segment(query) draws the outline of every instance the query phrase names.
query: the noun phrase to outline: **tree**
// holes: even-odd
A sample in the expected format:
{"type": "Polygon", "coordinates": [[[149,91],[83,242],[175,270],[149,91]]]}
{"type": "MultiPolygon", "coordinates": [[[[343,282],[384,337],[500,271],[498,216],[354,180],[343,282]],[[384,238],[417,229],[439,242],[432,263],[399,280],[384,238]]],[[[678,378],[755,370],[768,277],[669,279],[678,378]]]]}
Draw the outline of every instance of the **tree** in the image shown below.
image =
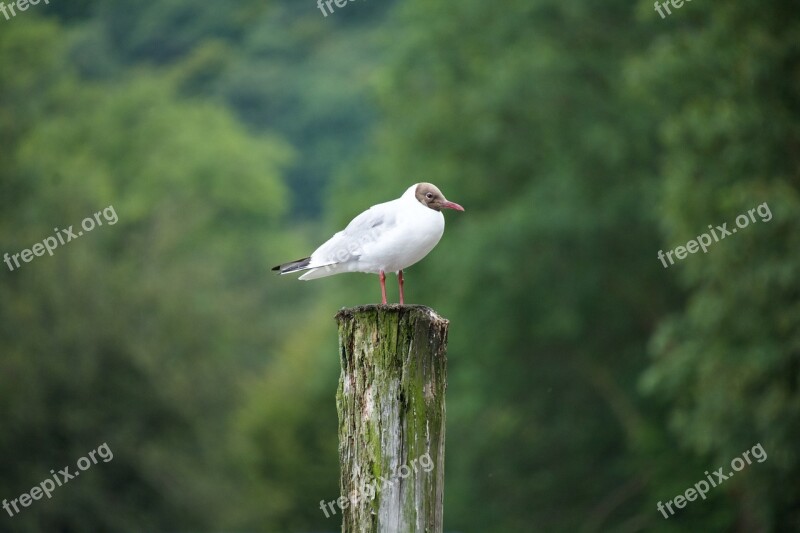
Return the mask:
{"type": "Polygon", "coordinates": [[[18,131],[3,123],[2,134],[11,138],[2,171],[4,213],[1,240],[12,254],[70,227],[77,239],[2,275],[0,401],[5,419],[0,448],[8,460],[0,463],[0,491],[4,495],[22,494],[56,467],[68,466],[105,441],[114,453],[113,463],[98,465],[32,511],[8,519],[14,531],[174,529],[220,524],[229,503],[219,495],[248,498],[235,483],[230,413],[242,398],[239,379],[276,348],[282,321],[293,319],[288,308],[265,314],[266,302],[285,300],[279,288],[254,291],[273,254],[285,249],[287,240],[276,232],[287,194],[280,175],[292,151],[276,137],[250,135],[224,108],[201,101],[179,102],[168,82],[142,71],[124,84],[79,83],[73,74],[60,66],[58,42],[64,38],[53,25],[29,19],[0,34],[0,50],[7,52],[23,47],[32,62],[22,55],[13,76],[1,75],[3,102],[26,127],[18,131]],[[90,233],[83,219],[103,213],[90,233]]]}
{"type": "Polygon", "coordinates": [[[756,464],[725,485],[733,529],[782,531],[796,529],[800,519],[796,481],[800,464],[797,451],[800,423],[800,351],[798,347],[798,245],[798,105],[795,76],[800,62],[798,51],[798,26],[791,2],[760,3],[749,1],[728,5],[692,5],[693,31],[672,31],[652,46],[631,70],[640,92],[660,95],[654,102],[661,120],[664,232],[665,248],[681,244],[721,223],[739,231],[712,246],[706,254],[689,258],[668,270],[691,293],[686,307],[662,324],[652,343],[654,361],[642,381],[643,388],[670,408],[670,424],[685,446],[710,460],[709,464],[725,465],[759,442],[770,456],[764,464],[756,464]],[[760,205],[764,206],[748,228],[737,229],[736,217],[760,205]]]}

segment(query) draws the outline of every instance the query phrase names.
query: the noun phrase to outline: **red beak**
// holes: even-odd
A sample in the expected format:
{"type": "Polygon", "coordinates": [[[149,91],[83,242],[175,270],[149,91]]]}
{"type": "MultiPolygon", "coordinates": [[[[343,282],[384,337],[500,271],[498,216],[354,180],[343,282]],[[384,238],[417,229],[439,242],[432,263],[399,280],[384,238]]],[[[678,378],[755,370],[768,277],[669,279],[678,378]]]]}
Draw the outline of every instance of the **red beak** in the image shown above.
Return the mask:
{"type": "Polygon", "coordinates": [[[456,203],[448,201],[443,201],[442,203],[442,207],[445,208],[452,209],[458,211],[465,211],[465,209],[460,205],[456,203]]]}

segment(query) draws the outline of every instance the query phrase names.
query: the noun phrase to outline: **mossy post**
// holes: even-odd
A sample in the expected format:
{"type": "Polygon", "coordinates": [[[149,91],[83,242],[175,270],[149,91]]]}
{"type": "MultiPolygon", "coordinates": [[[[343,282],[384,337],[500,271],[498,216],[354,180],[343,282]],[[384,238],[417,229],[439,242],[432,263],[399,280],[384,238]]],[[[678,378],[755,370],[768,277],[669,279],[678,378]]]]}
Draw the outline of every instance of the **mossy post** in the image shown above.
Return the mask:
{"type": "Polygon", "coordinates": [[[339,419],[339,451],[341,467],[341,496],[339,500],[343,516],[342,533],[441,533],[443,520],[444,458],[447,321],[425,306],[372,305],[342,310],[336,315],[339,329],[341,373],[337,397],[337,408],[339,419]]]}

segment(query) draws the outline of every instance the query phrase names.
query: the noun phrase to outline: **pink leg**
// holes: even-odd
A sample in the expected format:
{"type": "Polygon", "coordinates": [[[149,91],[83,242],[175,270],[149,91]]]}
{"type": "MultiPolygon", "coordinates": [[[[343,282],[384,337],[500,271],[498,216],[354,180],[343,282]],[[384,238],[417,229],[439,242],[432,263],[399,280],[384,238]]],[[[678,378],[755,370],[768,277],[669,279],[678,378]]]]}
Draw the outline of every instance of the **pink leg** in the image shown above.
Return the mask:
{"type": "Polygon", "coordinates": [[[398,273],[399,291],[399,303],[404,306],[404,284],[403,271],[399,269],[398,273]]]}
{"type": "Polygon", "coordinates": [[[383,270],[381,270],[379,274],[381,287],[382,299],[382,304],[385,305],[387,304],[386,289],[385,282],[386,278],[385,274],[383,270]]]}

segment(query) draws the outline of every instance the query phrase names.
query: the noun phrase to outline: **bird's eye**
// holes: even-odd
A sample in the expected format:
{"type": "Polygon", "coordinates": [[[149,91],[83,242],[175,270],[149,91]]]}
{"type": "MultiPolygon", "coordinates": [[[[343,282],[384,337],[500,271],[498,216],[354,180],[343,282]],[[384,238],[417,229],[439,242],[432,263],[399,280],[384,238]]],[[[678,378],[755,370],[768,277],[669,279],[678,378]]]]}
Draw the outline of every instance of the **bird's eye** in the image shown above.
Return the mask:
{"type": "Polygon", "coordinates": [[[428,192],[426,195],[426,198],[429,200],[433,199],[433,197],[434,197],[432,193],[428,192]]]}

